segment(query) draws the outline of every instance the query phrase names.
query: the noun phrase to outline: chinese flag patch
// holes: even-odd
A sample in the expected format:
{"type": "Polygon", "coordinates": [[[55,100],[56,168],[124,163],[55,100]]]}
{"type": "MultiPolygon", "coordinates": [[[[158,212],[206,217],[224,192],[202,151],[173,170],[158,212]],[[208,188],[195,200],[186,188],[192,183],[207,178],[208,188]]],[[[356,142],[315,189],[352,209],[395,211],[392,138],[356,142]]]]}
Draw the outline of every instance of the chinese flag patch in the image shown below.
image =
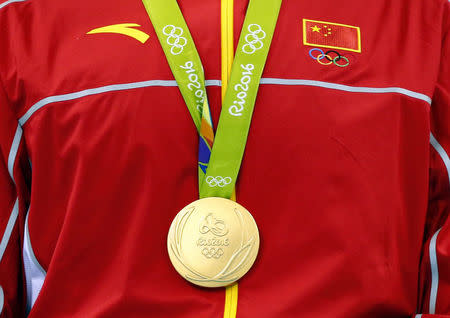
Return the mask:
{"type": "Polygon", "coordinates": [[[311,46],[344,50],[361,53],[361,33],[359,27],[336,23],[312,20],[307,19],[303,19],[303,39],[304,45],[311,46]]]}

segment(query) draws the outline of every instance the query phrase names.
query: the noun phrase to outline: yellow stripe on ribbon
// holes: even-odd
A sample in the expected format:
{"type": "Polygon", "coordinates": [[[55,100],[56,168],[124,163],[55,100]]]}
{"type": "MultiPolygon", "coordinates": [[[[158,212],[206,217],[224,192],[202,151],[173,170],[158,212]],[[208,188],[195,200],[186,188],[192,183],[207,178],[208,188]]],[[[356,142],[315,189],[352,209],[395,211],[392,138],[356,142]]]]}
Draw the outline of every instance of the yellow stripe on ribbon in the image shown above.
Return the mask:
{"type": "MultiPolygon", "coordinates": [[[[233,25],[234,21],[234,5],[233,0],[221,0],[221,59],[222,63],[221,67],[222,93],[222,103],[227,88],[234,56],[234,29],[233,25]]],[[[235,318],[237,314],[238,294],[238,284],[237,282],[226,288],[225,299],[224,318],[235,318]]],[[[234,188],[232,195],[231,200],[236,201],[236,192],[234,188]]]]}
{"type": "Polygon", "coordinates": [[[238,283],[234,283],[233,285],[227,287],[226,290],[225,305],[224,318],[235,318],[237,314],[238,293],[238,283]]]}

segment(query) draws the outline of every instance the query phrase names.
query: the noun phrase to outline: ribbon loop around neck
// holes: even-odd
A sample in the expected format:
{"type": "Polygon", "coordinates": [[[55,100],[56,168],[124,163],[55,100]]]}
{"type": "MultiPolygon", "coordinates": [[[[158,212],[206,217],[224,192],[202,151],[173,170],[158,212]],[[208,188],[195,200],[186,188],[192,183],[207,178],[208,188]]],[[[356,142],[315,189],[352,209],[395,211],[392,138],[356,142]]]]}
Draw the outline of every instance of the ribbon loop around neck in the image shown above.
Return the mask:
{"type": "Polygon", "coordinates": [[[250,0],[232,68],[229,83],[225,96],[215,137],[213,128],[205,85],[205,77],[201,61],[192,37],[176,0],[143,0],[144,5],[154,26],[155,30],[173,74],[200,136],[199,167],[199,184],[200,198],[211,197],[230,198],[236,183],[245,149],[260,81],[268,55],[281,6],[282,0],[250,0]]]}

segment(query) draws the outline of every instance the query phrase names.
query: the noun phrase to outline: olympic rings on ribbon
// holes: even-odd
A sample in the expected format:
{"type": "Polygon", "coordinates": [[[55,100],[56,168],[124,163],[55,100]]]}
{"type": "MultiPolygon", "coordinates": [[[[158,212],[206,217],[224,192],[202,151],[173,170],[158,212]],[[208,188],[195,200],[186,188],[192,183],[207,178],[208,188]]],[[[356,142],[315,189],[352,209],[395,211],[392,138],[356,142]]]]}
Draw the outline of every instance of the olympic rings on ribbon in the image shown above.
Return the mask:
{"type": "Polygon", "coordinates": [[[342,55],[338,52],[334,50],[330,50],[326,52],[325,52],[321,49],[318,48],[314,48],[309,51],[309,55],[312,59],[317,61],[319,64],[327,66],[333,64],[339,67],[343,68],[349,66],[350,62],[348,58],[342,55]],[[316,56],[313,55],[313,52],[317,52],[321,53],[316,56]],[[334,58],[330,55],[332,53],[336,55],[334,58]],[[326,62],[321,61],[325,58],[326,62]],[[342,60],[345,62],[340,62],[342,60]]]}
{"type": "Polygon", "coordinates": [[[225,186],[230,184],[232,180],[230,177],[225,177],[219,176],[215,177],[211,176],[207,176],[206,181],[210,187],[217,187],[215,186],[221,187],[225,187],[225,186]]]}
{"type": "Polygon", "coordinates": [[[245,37],[246,44],[242,46],[242,51],[247,54],[252,54],[261,49],[264,45],[264,44],[261,40],[265,38],[266,38],[266,34],[263,30],[260,25],[256,24],[251,24],[247,27],[249,32],[245,37]]]}
{"type": "Polygon", "coordinates": [[[187,43],[187,39],[186,38],[182,36],[184,32],[182,28],[174,26],[175,25],[166,25],[163,29],[163,34],[167,36],[166,43],[171,46],[171,51],[172,55],[178,55],[183,52],[183,50],[187,43]]]}

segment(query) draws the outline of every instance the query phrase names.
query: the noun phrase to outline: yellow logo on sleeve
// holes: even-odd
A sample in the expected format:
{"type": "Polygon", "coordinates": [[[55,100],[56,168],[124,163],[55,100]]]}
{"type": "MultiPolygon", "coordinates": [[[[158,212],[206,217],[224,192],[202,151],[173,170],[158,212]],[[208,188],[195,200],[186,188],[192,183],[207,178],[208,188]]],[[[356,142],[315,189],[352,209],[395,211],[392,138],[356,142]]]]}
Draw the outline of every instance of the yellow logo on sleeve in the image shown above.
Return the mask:
{"type": "Polygon", "coordinates": [[[134,29],[141,26],[139,24],[131,23],[125,23],[119,24],[111,25],[94,29],[86,33],[88,34],[111,33],[122,34],[133,38],[141,42],[141,43],[145,43],[148,39],[149,35],[142,31],[134,29]]]}

